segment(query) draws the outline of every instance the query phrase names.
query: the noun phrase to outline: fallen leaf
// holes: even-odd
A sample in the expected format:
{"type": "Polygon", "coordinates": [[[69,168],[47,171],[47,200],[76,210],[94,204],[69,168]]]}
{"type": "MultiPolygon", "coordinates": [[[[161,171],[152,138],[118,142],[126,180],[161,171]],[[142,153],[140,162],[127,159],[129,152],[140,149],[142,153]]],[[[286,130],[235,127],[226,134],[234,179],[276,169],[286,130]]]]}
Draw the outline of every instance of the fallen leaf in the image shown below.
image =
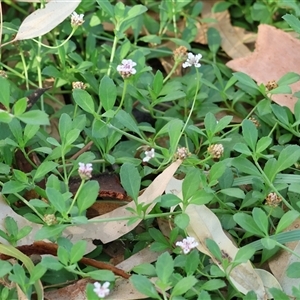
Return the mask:
{"type": "Polygon", "coordinates": [[[24,40],[33,38],[44,35],[50,31],[58,25],[68,17],[77,7],[80,4],[81,0],[72,0],[68,1],[62,0],[50,0],[45,6],[45,7],[37,10],[30,14],[22,23],[14,40],[12,41],[24,40]]]}
{"type": "Polygon", "coordinates": [[[198,42],[207,43],[206,33],[208,28],[212,27],[218,30],[222,39],[221,43],[222,49],[226,52],[229,57],[233,58],[237,58],[242,57],[251,53],[248,47],[244,45],[245,30],[241,28],[232,26],[231,24],[229,12],[227,10],[223,12],[217,13],[212,12],[212,9],[215,3],[220,2],[215,0],[207,0],[203,2],[203,9],[201,14],[203,18],[211,18],[217,21],[216,22],[206,23],[201,23],[198,34],[194,41],[198,42]]]}
{"type": "Polygon", "coordinates": [[[255,269],[255,272],[258,274],[262,281],[268,296],[268,299],[272,299],[273,298],[272,294],[269,291],[270,288],[276,288],[280,290],[282,290],[282,288],[280,284],[273,274],[263,269],[255,269]]]}
{"type": "MultiPolygon", "coordinates": [[[[89,219],[90,223],[79,226],[69,227],[68,232],[72,233],[72,239],[76,241],[82,239],[82,237],[95,239],[99,239],[104,243],[110,242],[133,230],[142,221],[139,220],[132,224],[128,225],[129,218],[136,217],[133,213],[127,210],[126,208],[135,209],[135,202],[133,201],[126,205],[118,208],[111,212],[95,218],[89,219]],[[104,221],[107,219],[115,219],[113,218],[119,219],[123,218],[125,220],[113,221],[104,221]]],[[[177,160],[168,167],[158,176],[155,179],[148,187],[141,196],[138,197],[138,202],[148,206],[145,214],[149,213],[155,205],[155,199],[161,195],[164,192],[167,185],[182,162],[181,160],[177,160]]]]}
{"type": "MultiPolygon", "coordinates": [[[[289,72],[300,73],[300,60],[299,56],[300,44],[299,40],[281,30],[269,25],[261,24],[258,28],[258,34],[254,52],[247,56],[229,61],[226,65],[233,70],[242,72],[247,74],[259,83],[265,84],[269,81],[273,80],[277,81],[284,75],[289,72]]],[[[287,106],[292,112],[297,99],[291,95],[281,94],[272,95],[272,100],[282,106],[287,106]]],[[[290,85],[293,93],[300,90],[300,82],[295,83],[290,85]]]]}
{"type": "MultiPolygon", "coordinates": [[[[286,294],[291,295],[292,293],[292,288],[295,286],[299,286],[300,282],[300,278],[290,278],[286,276],[286,272],[288,267],[294,262],[300,262],[300,259],[294,256],[290,251],[280,250],[280,252],[268,262],[270,269],[274,275],[281,285],[282,289],[286,294]]],[[[294,242],[289,242],[284,245],[293,251],[300,256],[300,244],[299,240],[294,242]]],[[[300,227],[300,219],[296,219],[285,231],[289,231],[297,229],[300,227]]]]}

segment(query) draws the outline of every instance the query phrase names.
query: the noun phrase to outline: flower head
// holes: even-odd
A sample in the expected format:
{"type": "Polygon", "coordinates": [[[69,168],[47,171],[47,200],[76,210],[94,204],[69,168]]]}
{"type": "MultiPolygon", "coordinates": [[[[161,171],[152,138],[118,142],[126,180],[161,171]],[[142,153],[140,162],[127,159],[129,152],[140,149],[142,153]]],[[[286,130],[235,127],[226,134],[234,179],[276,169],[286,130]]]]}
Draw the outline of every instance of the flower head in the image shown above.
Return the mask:
{"type": "Polygon", "coordinates": [[[200,54],[194,55],[193,53],[189,52],[188,55],[187,60],[183,63],[182,67],[185,68],[190,67],[194,65],[197,69],[198,68],[202,65],[199,62],[199,61],[202,57],[202,55],[200,54]]]}
{"type": "Polygon", "coordinates": [[[57,220],[54,214],[45,214],[43,218],[43,221],[49,226],[56,224],[57,224],[58,221],[57,220]]]}
{"type": "Polygon", "coordinates": [[[155,150],[153,148],[149,151],[145,151],[145,157],[143,158],[143,162],[148,162],[150,159],[155,157],[155,150]]]}
{"type": "Polygon", "coordinates": [[[84,23],[83,16],[84,18],[84,14],[78,14],[74,11],[71,15],[71,23],[72,27],[79,26],[83,24],[84,23]]]}
{"type": "Polygon", "coordinates": [[[194,237],[188,237],[180,241],[176,242],[176,246],[179,246],[182,250],[184,254],[188,254],[192,249],[197,247],[198,245],[198,241],[197,243],[194,237]]]}
{"type": "Polygon", "coordinates": [[[91,173],[93,169],[91,163],[84,164],[84,163],[79,162],[79,167],[78,172],[82,180],[87,180],[91,178],[92,177],[91,173]]]}
{"type": "Polygon", "coordinates": [[[272,192],[271,193],[270,192],[266,198],[266,203],[267,205],[272,207],[276,207],[282,202],[282,198],[277,195],[276,193],[272,192]]]}
{"type": "Polygon", "coordinates": [[[72,82],[72,88],[75,89],[86,89],[86,84],[84,84],[84,83],[80,81],[75,81],[77,82],[72,82]]]}
{"type": "Polygon", "coordinates": [[[186,59],[187,48],[183,46],[181,46],[177,48],[173,51],[174,59],[174,60],[179,62],[182,61],[186,59]]]}
{"type": "Polygon", "coordinates": [[[223,145],[221,144],[213,144],[209,146],[207,150],[210,155],[214,158],[219,158],[223,155],[224,149],[223,145]]]}
{"type": "Polygon", "coordinates": [[[95,282],[94,284],[94,288],[93,290],[97,295],[99,298],[103,298],[107,296],[108,295],[110,291],[108,287],[109,287],[110,283],[108,282],[103,283],[103,284],[102,286],[99,282],[95,282]]]}
{"type": "Polygon", "coordinates": [[[185,159],[192,154],[188,151],[188,149],[184,147],[179,147],[178,146],[177,151],[175,154],[175,158],[178,159],[184,160],[185,159]]]}
{"type": "Polygon", "coordinates": [[[136,71],[134,67],[136,66],[136,63],[130,59],[123,59],[121,64],[117,66],[117,70],[123,78],[127,78],[136,73],[136,71]]]}

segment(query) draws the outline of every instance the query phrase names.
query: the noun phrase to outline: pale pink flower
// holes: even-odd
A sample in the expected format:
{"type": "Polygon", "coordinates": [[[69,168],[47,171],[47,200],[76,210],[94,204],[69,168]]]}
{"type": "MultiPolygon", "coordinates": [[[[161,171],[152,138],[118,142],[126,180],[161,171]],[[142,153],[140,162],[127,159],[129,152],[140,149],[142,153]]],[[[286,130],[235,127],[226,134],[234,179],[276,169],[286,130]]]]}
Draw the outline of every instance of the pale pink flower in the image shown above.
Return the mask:
{"type": "Polygon", "coordinates": [[[188,237],[180,241],[176,242],[176,246],[179,246],[185,254],[189,253],[192,249],[197,247],[198,245],[198,241],[197,243],[194,237],[188,237]]]}
{"type": "Polygon", "coordinates": [[[155,157],[155,150],[153,148],[149,151],[145,151],[145,157],[143,158],[143,162],[147,162],[151,159],[155,157]]]}
{"type": "Polygon", "coordinates": [[[187,60],[183,63],[182,67],[185,68],[190,67],[194,65],[197,69],[198,68],[202,65],[199,62],[199,61],[202,57],[202,55],[200,54],[194,55],[193,53],[189,52],[188,55],[187,60]]]}
{"type": "Polygon", "coordinates": [[[109,282],[102,283],[104,284],[102,286],[99,282],[95,282],[94,285],[95,288],[93,290],[97,295],[99,298],[103,298],[107,296],[110,292],[109,288],[108,288],[110,284],[109,282]]]}
{"type": "Polygon", "coordinates": [[[136,66],[136,63],[130,59],[123,59],[121,64],[117,66],[117,70],[123,78],[127,78],[136,73],[136,71],[134,67],[136,66]]]}
{"type": "Polygon", "coordinates": [[[92,176],[91,174],[93,170],[92,165],[91,163],[84,164],[84,163],[79,162],[79,167],[78,172],[81,178],[81,179],[86,180],[90,179],[92,176]]]}

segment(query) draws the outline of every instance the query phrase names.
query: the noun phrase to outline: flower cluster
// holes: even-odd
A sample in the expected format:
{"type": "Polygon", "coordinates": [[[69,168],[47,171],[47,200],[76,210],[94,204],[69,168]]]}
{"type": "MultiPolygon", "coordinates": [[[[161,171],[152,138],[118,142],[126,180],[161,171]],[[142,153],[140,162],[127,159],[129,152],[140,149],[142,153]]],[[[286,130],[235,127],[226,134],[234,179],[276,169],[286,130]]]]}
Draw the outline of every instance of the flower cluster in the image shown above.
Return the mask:
{"type": "Polygon", "coordinates": [[[109,287],[110,283],[108,282],[103,283],[103,284],[102,286],[99,282],[95,282],[94,284],[94,288],[93,290],[97,295],[99,298],[103,298],[107,296],[108,295],[110,291],[108,287],[109,287]]]}
{"type": "Polygon", "coordinates": [[[136,62],[135,62],[130,59],[123,59],[121,64],[117,66],[117,70],[123,78],[127,78],[131,76],[132,75],[136,74],[136,69],[134,67],[137,65],[136,62]]]}
{"type": "Polygon", "coordinates": [[[78,14],[74,11],[71,15],[71,25],[72,27],[76,27],[82,25],[84,23],[83,16],[84,18],[84,14],[78,14]]]}
{"type": "Polygon", "coordinates": [[[183,46],[181,46],[177,48],[173,51],[174,59],[174,60],[179,62],[185,60],[187,55],[187,48],[183,46]]]}
{"type": "Polygon", "coordinates": [[[43,217],[43,221],[49,226],[53,225],[58,223],[58,222],[54,214],[45,214],[43,217]]]}
{"type": "Polygon", "coordinates": [[[273,207],[277,207],[282,201],[282,198],[277,195],[276,193],[272,192],[271,193],[270,192],[266,198],[266,205],[273,207]]]}
{"type": "Polygon", "coordinates": [[[91,174],[93,170],[92,165],[91,163],[84,164],[84,163],[79,162],[79,167],[78,171],[79,175],[80,176],[82,180],[87,180],[91,178],[92,176],[91,174]]]}
{"type": "Polygon", "coordinates": [[[197,243],[194,237],[188,237],[180,241],[176,242],[176,246],[179,246],[182,250],[184,254],[188,254],[192,249],[197,247],[198,245],[198,241],[197,243]]]}
{"type": "Polygon", "coordinates": [[[72,86],[73,90],[76,89],[84,89],[82,90],[86,89],[86,84],[84,84],[84,83],[80,81],[75,81],[77,82],[72,82],[72,86]]]}
{"type": "Polygon", "coordinates": [[[150,159],[155,157],[155,151],[152,147],[152,149],[148,151],[145,151],[145,157],[143,158],[143,162],[148,162],[150,159]]]}
{"type": "Polygon", "coordinates": [[[178,147],[177,152],[175,154],[175,158],[178,159],[184,160],[185,159],[192,154],[188,151],[188,149],[184,147],[178,147]]]}
{"type": "Polygon", "coordinates": [[[213,144],[209,146],[207,150],[208,152],[212,157],[213,158],[217,158],[217,159],[219,158],[223,155],[224,149],[223,145],[221,144],[213,144]]]}
{"type": "Polygon", "coordinates": [[[197,69],[198,68],[202,65],[199,62],[199,61],[202,57],[202,55],[200,54],[194,55],[193,53],[189,52],[187,58],[187,60],[183,63],[182,67],[184,68],[191,67],[194,65],[197,69]]]}

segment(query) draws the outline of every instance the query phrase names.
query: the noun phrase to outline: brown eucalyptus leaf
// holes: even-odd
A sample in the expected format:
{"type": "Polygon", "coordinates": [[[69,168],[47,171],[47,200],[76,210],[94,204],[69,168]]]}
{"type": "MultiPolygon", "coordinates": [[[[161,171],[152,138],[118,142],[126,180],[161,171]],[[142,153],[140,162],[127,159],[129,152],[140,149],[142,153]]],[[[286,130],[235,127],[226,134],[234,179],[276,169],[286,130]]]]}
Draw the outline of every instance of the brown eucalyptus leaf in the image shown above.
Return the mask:
{"type": "MultiPolygon", "coordinates": [[[[300,41],[289,34],[270,25],[262,24],[258,28],[258,34],[254,52],[249,55],[229,61],[226,65],[235,71],[239,71],[247,74],[260,84],[268,84],[266,83],[273,80],[277,81],[284,75],[289,72],[294,72],[300,74],[300,59],[299,55],[300,47],[300,41]]],[[[290,94],[275,94],[271,99],[279,105],[288,107],[292,112],[297,99],[290,94]]],[[[293,93],[300,90],[300,81],[290,85],[293,93]]]]}
{"type": "Polygon", "coordinates": [[[25,18],[20,27],[14,41],[23,40],[29,39],[44,35],[50,31],[66,19],[77,7],[80,4],[81,0],[71,0],[67,1],[63,0],[50,0],[44,7],[35,11],[25,18]]]}
{"type": "MultiPolygon", "coordinates": [[[[135,209],[136,203],[133,201],[126,205],[118,208],[109,213],[90,219],[90,223],[68,228],[68,231],[73,234],[72,238],[79,241],[83,237],[87,238],[100,239],[103,243],[107,243],[117,239],[137,227],[141,220],[139,220],[128,226],[128,218],[136,216],[134,214],[126,209],[127,208],[135,209]],[[122,218],[125,220],[115,221],[105,221],[105,219],[111,219],[114,218],[122,218]]],[[[148,187],[138,199],[138,203],[142,203],[145,205],[149,205],[145,213],[149,213],[155,204],[154,200],[164,192],[167,185],[182,162],[181,160],[177,160],[168,167],[158,176],[155,179],[148,187]]]]}

